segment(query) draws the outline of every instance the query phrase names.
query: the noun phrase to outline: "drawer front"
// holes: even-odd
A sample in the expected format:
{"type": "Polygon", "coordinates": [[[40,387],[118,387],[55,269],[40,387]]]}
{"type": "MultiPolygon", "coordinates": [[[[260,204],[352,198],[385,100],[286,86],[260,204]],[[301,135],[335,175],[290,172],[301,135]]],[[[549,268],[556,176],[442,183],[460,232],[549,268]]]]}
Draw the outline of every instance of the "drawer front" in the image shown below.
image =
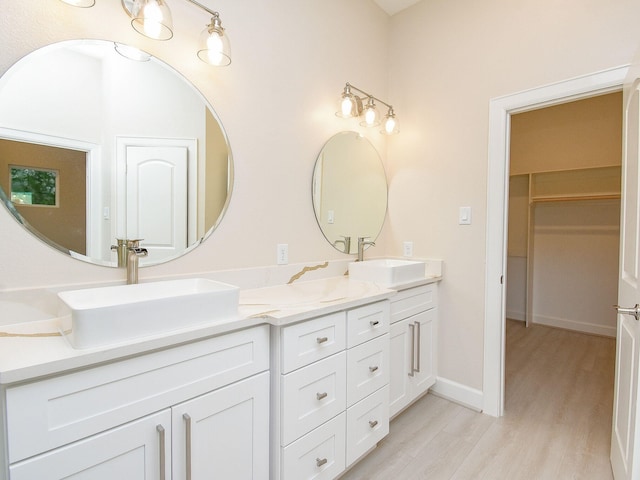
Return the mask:
{"type": "Polygon", "coordinates": [[[408,289],[400,292],[391,299],[391,324],[408,317],[426,310],[436,307],[438,302],[437,293],[437,283],[426,285],[408,289]]]}
{"type": "Polygon", "coordinates": [[[282,399],[281,403],[282,433],[282,446],[287,445],[338,414],[346,409],[346,377],[345,352],[340,353],[298,370],[282,377],[282,399]]]}
{"type": "Polygon", "coordinates": [[[338,312],[282,328],[282,357],[283,373],[287,373],[296,369],[312,363],[344,350],[346,345],[345,312],[338,312]]]}
{"type": "Polygon", "coordinates": [[[389,356],[390,352],[389,333],[347,351],[347,406],[352,405],[389,383],[389,356]]]}
{"type": "Polygon", "coordinates": [[[10,463],[14,462],[77,440],[141,417],[268,369],[269,365],[269,327],[265,325],[113,363],[10,388],[6,391],[7,425],[10,463]]]}
{"type": "Polygon", "coordinates": [[[389,433],[389,394],[388,387],[384,387],[347,410],[347,444],[346,461],[348,467],[374,446],[389,433]]]}
{"type": "Polygon", "coordinates": [[[390,314],[390,305],[388,301],[382,301],[347,311],[347,347],[350,348],[389,332],[390,314]]]}
{"type": "Polygon", "coordinates": [[[345,418],[347,414],[343,413],[319,427],[290,445],[282,449],[283,480],[305,480],[309,479],[320,480],[329,480],[337,477],[345,468],[345,418]]]}

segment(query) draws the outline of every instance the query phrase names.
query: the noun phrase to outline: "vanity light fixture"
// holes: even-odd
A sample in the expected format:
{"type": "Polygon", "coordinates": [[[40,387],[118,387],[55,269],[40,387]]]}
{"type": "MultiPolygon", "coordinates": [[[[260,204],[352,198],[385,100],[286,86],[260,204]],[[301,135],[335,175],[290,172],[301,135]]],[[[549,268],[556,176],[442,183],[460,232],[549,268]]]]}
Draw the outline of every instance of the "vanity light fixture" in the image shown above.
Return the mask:
{"type": "MultiPolygon", "coordinates": [[[[171,12],[166,0],[120,0],[125,12],[131,17],[131,25],[139,33],[149,38],[159,40],[170,40],[173,36],[173,24],[171,12]]],[[[197,53],[198,57],[204,62],[214,66],[228,66],[231,62],[230,43],[221,22],[219,13],[213,11],[194,0],[185,0],[205,11],[211,15],[211,20],[200,35],[200,41],[197,53]]],[[[60,0],[65,3],[79,7],[91,7],[95,4],[95,0],[60,0]]]]}
{"type": "Polygon", "coordinates": [[[398,122],[392,106],[378,98],[348,83],[347,82],[339,101],[339,108],[335,115],[343,118],[362,117],[364,119],[359,124],[366,127],[374,127],[380,125],[380,114],[376,106],[376,101],[386,106],[388,111],[384,118],[383,125],[381,133],[389,135],[399,133],[398,122]],[[363,95],[363,97],[354,94],[353,89],[363,95]],[[363,108],[363,99],[368,101],[363,108]]]}

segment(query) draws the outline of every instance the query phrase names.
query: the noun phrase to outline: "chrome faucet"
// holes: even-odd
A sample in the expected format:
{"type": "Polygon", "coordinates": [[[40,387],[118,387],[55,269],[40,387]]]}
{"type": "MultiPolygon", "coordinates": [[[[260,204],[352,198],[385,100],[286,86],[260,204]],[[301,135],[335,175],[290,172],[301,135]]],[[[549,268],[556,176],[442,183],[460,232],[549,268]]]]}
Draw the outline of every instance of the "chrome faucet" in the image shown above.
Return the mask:
{"type": "Polygon", "coordinates": [[[351,249],[351,237],[349,236],[342,236],[343,238],[342,240],[340,239],[334,241],[333,243],[334,247],[338,244],[340,243],[344,245],[343,251],[344,253],[349,254],[351,249]]]}
{"type": "Polygon", "coordinates": [[[363,261],[364,259],[364,248],[368,245],[375,246],[375,242],[371,241],[366,241],[367,237],[358,237],[358,254],[357,261],[363,261]]]}
{"type": "Polygon", "coordinates": [[[139,258],[148,255],[148,249],[139,246],[140,238],[135,240],[127,240],[127,251],[128,251],[126,264],[127,270],[127,284],[138,284],[138,276],[139,258]]]}

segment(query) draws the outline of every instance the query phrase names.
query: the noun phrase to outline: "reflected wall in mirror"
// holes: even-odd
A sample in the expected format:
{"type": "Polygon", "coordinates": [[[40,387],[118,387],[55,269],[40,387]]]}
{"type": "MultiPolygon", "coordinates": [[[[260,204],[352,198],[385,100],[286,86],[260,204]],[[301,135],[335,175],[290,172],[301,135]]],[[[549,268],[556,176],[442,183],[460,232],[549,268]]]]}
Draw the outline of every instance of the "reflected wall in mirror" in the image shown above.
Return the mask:
{"type": "Polygon", "coordinates": [[[387,206],[387,181],[382,161],[377,151],[370,141],[357,132],[346,131],[336,134],[327,141],[317,158],[314,170],[312,189],[313,205],[317,221],[326,239],[338,250],[345,253],[357,254],[357,237],[368,237],[374,241],[380,232],[384,222],[387,206]]]}
{"type": "Polygon", "coordinates": [[[149,56],[134,60],[119,53],[113,41],[79,40],[49,45],[26,56],[9,69],[0,79],[0,198],[16,219],[35,235],[57,249],[88,262],[117,266],[117,253],[110,248],[120,239],[144,239],[141,243],[150,253],[140,260],[141,265],[157,264],[178,257],[201,243],[218,225],[229,203],[233,181],[233,165],[227,137],[216,114],[193,85],[169,66],[149,56]],[[38,186],[10,179],[21,171],[50,171],[56,179],[57,205],[37,205],[32,199],[38,186]]]}

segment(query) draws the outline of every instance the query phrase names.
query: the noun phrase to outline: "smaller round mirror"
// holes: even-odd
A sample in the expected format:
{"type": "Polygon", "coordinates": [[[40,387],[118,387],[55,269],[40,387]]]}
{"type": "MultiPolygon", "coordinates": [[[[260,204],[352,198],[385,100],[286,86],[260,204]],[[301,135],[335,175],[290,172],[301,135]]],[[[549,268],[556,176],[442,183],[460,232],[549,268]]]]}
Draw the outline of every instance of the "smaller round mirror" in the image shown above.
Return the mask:
{"type": "Polygon", "coordinates": [[[370,141],[357,132],[348,131],[339,133],[330,138],[323,147],[316,161],[313,177],[312,192],[313,205],[317,221],[326,239],[338,250],[344,253],[353,254],[357,253],[358,237],[364,237],[375,240],[380,232],[384,222],[387,206],[387,186],[386,177],[382,161],[377,151],[370,141]]]}

